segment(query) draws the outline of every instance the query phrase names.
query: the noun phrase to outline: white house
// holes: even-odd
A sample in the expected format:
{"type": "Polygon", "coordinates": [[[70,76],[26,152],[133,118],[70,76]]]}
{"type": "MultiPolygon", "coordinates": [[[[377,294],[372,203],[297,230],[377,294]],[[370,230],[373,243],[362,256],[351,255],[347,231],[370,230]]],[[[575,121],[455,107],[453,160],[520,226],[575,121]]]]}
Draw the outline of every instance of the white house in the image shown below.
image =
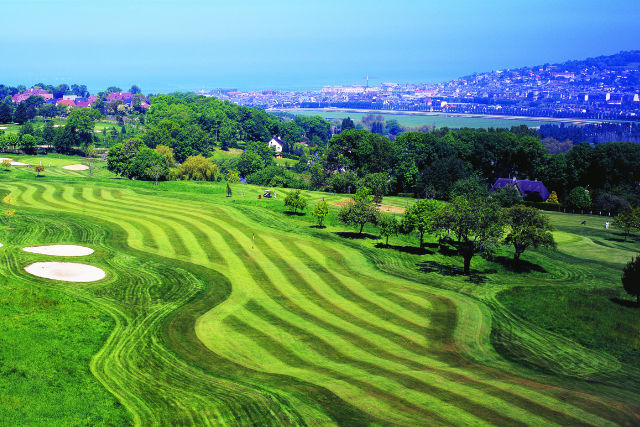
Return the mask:
{"type": "Polygon", "coordinates": [[[269,142],[269,147],[274,147],[276,152],[282,152],[284,143],[278,136],[274,136],[269,142]]]}

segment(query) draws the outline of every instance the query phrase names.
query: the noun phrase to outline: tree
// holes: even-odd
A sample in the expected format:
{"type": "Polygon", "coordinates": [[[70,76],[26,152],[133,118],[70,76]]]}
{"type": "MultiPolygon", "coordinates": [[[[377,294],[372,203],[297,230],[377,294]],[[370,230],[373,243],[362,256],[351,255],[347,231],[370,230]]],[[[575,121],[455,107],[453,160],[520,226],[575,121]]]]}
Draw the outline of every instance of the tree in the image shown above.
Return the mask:
{"type": "Polygon", "coordinates": [[[237,170],[228,170],[226,175],[226,179],[228,183],[236,183],[240,182],[240,176],[237,170]]]}
{"type": "Polygon", "coordinates": [[[492,193],[490,197],[494,200],[498,202],[501,206],[507,208],[518,204],[522,202],[522,196],[518,188],[514,185],[508,185],[504,187],[499,189],[498,189],[492,193]]]}
{"type": "Polygon", "coordinates": [[[37,165],[34,167],[35,173],[36,171],[38,178],[43,171],[44,173],[45,168],[44,166],[40,165],[37,165]]]}
{"type": "Polygon", "coordinates": [[[142,144],[140,140],[136,138],[128,139],[123,143],[116,144],[109,149],[107,156],[107,169],[119,175],[125,176],[129,177],[128,172],[130,163],[139,151],[142,144]]]}
{"type": "Polygon", "coordinates": [[[70,133],[74,135],[74,145],[80,145],[85,147],[93,141],[95,121],[101,118],[100,112],[94,109],[88,108],[76,108],[69,115],[65,126],[65,130],[69,129],[70,133]]]}
{"type": "Polygon", "coordinates": [[[2,168],[6,171],[10,171],[11,167],[11,161],[8,159],[4,159],[1,164],[2,168]]]}
{"type": "Polygon", "coordinates": [[[9,124],[12,120],[12,109],[10,105],[8,103],[4,102],[0,102],[0,123],[5,124],[9,124]]]}
{"type": "Polygon", "coordinates": [[[141,89],[136,85],[134,85],[136,84],[132,85],[129,91],[130,93],[135,94],[139,94],[141,93],[141,89]]]}
{"type": "Polygon", "coordinates": [[[318,226],[321,227],[324,219],[328,214],[329,212],[329,208],[327,203],[323,200],[324,201],[320,201],[316,204],[310,214],[316,218],[318,222],[318,226]]]}
{"type": "Polygon", "coordinates": [[[373,194],[373,199],[376,204],[380,204],[382,200],[388,189],[388,175],[385,173],[372,173],[366,175],[359,181],[358,186],[365,186],[371,189],[373,194]]]}
{"type": "Polygon", "coordinates": [[[287,194],[284,201],[284,205],[292,208],[294,213],[295,213],[299,210],[303,211],[306,207],[307,201],[305,197],[303,197],[300,190],[296,190],[287,194]]]}
{"type": "Polygon", "coordinates": [[[174,156],[174,151],[171,147],[163,145],[157,145],[155,148],[156,151],[162,155],[167,159],[167,163],[169,167],[173,167],[177,164],[176,163],[174,156]]]}
{"type": "Polygon", "coordinates": [[[94,144],[90,144],[86,147],[85,152],[85,163],[86,161],[88,168],[89,166],[89,171],[90,179],[92,176],[93,165],[96,160],[97,152],[97,151],[94,144]]]}
{"type": "Polygon", "coordinates": [[[24,152],[29,153],[33,153],[37,146],[37,142],[35,137],[30,134],[26,134],[22,136],[20,143],[21,148],[24,152]]]}
{"type": "Polygon", "coordinates": [[[423,247],[424,234],[429,231],[434,229],[436,215],[442,207],[441,203],[433,199],[422,199],[406,209],[402,221],[402,229],[405,234],[407,234],[414,230],[417,230],[419,237],[419,247],[423,247]]]}
{"type": "Polygon", "coordinates": [[[618,216],[614,218],[612,226],[621,230],[625,233],[624,241],[628,238],[632,232],[640,230],[640,207],[633,207],[629,204],[618,216]]]}
{"type": "Polygon", "coordinates": [[[227,182],[226,187],[227,197],[231,197],[232,195],[232,190],[230,186],[229,182],[227,182]]]}
{"type": "Polygon", "coordinates": [[[347,225],[351,225],[360,226],[358,234],[362,234],[364,226],[368,223],[377,224],[379,216],[379,211],[369,196],[361,193],[360,195],[356,194],[356,196],[339,210],[338,215],[338,219],[343,223],[347,225]]]}
{"type": "Polygon", "coordinates": [[[401,228],[400,224],[397,219],[395,215],[389,214],[382,214],[378,222],[378,226],[380,231],[381,236],[386,238],[385,242],[385,246],[389,246],[388,242],[391,235],[397,235],[401,228]]]}
{"type": "Polygon", "coordinates": [[[243,177],[245,177],[253,173],[258,171],[264,167],[264,164],[261,157],[256,153],[252,151],[246,150],[240,156],[237,166],[238,170],[243,177]]]}
{"type": "Polygon", "coordinates": [[[176,175],[181,179],[203,181],[220,181],[221,177],[221,174],[218,166],[209,159],[201,155],[196,156],[192,156],[186,159],[180,166],[176,175]]]}
{"type": "Polygon", "coordinates": [[[555,248],[556,246],[552,232],[553,229],[547,216],[537,209],[521,205],[517,205],[510,208],[505,211],[505,218],[508,229],[507,235],[505,239],[505,244],[512,244],[515,249],[513,260],[515,264],[519,263],[521,254],[528,248],[532,246],[536,248],[541,247],[555,248]]]}
{"type": "Polygon", "coordinates": [[[353,121],[350,117],[349,117],[342,119],[342,123],[341,127],[342,131],[355,128],[355,125],[353,121]]]}
{"type": "Polygon", "coordinates": [[[555,190],[551,192],[547,200],[546,199],[546,203],[558,204],[560,203],[556,192],[555,190]]]}
{"type": "Polygon", "coordinates": [[[468,199],[460,195],[439,211],[435,218],[434,227],[444,233],[453,233],[454,239],[448,238],[444,239],[456,247],[464,262],[464,274],[468,275],[470,271],[470,264],[473,256],[477,253],[491,253],[502,237],[504,230],[504,222],[501,209],[497,203],[488,199],[478,198],[468,199]]]}
{"type": "Polygon", "coordinates": [[[567,197],[566,202],[567,206],[573,209],[580,210],[588,210],[591,205],[591,198],[588,191],[583,187],[580,186],[573,188],[567,197]]]}
{"type": "Polygon", "coordinates": [[[640,306],[640,254],[631,261],[625,266],[621,280],[623,285],[624,290],[629,294],[637,297],[636,305],[640,306]]]}

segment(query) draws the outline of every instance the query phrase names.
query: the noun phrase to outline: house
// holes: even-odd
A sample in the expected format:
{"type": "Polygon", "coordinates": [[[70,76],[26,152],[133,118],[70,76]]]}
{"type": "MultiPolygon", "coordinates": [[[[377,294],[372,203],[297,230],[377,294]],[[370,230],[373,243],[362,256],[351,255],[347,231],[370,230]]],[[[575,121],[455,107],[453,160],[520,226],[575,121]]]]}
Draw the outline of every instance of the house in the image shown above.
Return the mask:
{"type": "Polygon", "coordinates": [[[282,152],[284,144],[284,143],[278,136],[274,136],[269,142],[269,147],[274,147],[276,152],[282,152]]]}
{"type": "Polygon", "coordinates": [[[74,107],[76,106],[75,102],[71,100],[58,100],[56,103],[56,105],[63,105],[67,106],[74,107]]]}
{"type": "Polygon", "coordinates": [[[125,102],[129,101],[130,102],[133,96],[133,94],[129,92],[115,92],[108,95],[107,101],[111,101],[120,100],[125,102]]]}
{"type": "Polygon", "coordinates": [[[27,100],[31,96],[39,96],[44,97],[45,101],[49,100],[53,98],[53,94],[49,93],[42,89],[37,88],[33,88],[27,90],[22,93],[20,93],[13,95],[12,100],[13,102],[18,104],[23,101],[27,100]]]}
{"type": "Polygon", "coordinates": [[[490,191],[493,192],[499,189],[514,185],[519,191],[524,200],[531,201],[546,201],[549,197],[550,194],[542,182],[537,180],[519,180],[515,178],[500,178],[496,180],[490,191]]]}

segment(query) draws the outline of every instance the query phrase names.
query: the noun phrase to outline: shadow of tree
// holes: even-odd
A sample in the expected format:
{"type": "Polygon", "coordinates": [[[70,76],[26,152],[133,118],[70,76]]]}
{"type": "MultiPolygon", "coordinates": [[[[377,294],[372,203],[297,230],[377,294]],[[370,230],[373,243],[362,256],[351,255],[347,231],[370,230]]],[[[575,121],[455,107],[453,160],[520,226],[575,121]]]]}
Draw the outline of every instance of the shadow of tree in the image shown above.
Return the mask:
{"type": "Polygon", "coordinates": [[[431,256],[434,252],[424,248],[419,248],[415,246],[408,246],[390,245],[386,245],[383,243],[378,243],[374,246],[377,248],[396,250],[396,251],[418,255],[425,255],[430,254],[431,256]]]}
{"type": "Polygon", "coordinates": [[[622,298],[612,297],[614,298],[610,298],[610,301],[621,306],[640,309],[640,306],[636,304],[636,302],[631,300],[621,299],[622,298]]]}
{"type": "Polygon", "coordinates": [[[504,256],[498,256],[491,259],[491,260],[497,263],[502,265],[505,269],[513,272],[522,273],[529,273],[533,271],[544,273],[548,271],[541,266],[525,260],[520,259],[519,263],[515,264],[512,258],[504,256]]]}
{"type": "Polygon", "coordinates": [[[323,229],[327,228],[326,227],[326,226],[315,225],[311,225],[310,228],[323,229]]]}
{"type": "MultiPolygon", "coordinates": [[[[423,261],[416,264],[419,271],[427,273],[437,273],[444,276],[464,276],[463,269],[449,265],[440,264],[434,261],[423,261]]],[[[467,277],[467,281],[477,284],[481,284],[486,281],[486,277],[480,274],[480,272],[472,269],[470,273],[467,277]]]]}
{"type": "Polygon", "coordinates": [[[358,233],[354,231],[336,231],[337,235],[346,239],[379,239],[380,237],[373,234],[365,233],[358,233]]]}
{"type": "Polygon", "coordinates": [[[284,214],[290,216],[303,216],[307,214],[304,212],[298,212],[288,211],[284,211],[284,214]]]}

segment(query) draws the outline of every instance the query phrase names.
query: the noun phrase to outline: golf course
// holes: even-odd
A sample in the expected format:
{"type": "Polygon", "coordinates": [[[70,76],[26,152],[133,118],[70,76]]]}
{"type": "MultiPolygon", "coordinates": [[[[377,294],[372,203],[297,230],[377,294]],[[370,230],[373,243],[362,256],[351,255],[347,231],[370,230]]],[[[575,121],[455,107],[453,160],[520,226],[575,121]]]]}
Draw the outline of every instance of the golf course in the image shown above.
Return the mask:
{"type": "MultiPolygon", "coordinates": [[[[41,177],[23,166],[0,172],[0,189],[14,200],[10,228],[3,221],[0,231],[0,426],[530,426],[636,426],[640,424],[640,311],[619,284],[622,268],[640,249],[638,235],[624,240],[620,231],[604,228],[605,217],[548,212],[558,249],[528,250],[522,257],[523,268],[515,272],[510,263],[513,249],[505,245],[491,258],[473,257],[470,276],[461,275],[462,259],[439,247],[435,238],[427,237],[425,248],[418,248],[418,235],[394,236],[385,248],[375,226],[367,224],[361,237],[337,221],[335,205],[349,196],[303,190],[311,205],[324,198],[332,207],[321,229],[310,215],[290,215],[282,202],[289,190],[277,188],[277,198],[258,199],[264,187],[231,183],[232,196],[227,197],[226,182],[146,182],[114,178],[99,161],[91,171],[62,169],[82,162],[78,156],[15,156],[15,160],[47,166],[41,177]],[[24,270],[31,264],[60,261],[86,264],[104,271],[103,279],[75,282],[37,277],[24,270]],[[45,245],[77,245],[88,248],[79,257],[22,250],[45,245]]],[[[403,208],[416,200],[389,196],[382,203],[403,208]]]]}

